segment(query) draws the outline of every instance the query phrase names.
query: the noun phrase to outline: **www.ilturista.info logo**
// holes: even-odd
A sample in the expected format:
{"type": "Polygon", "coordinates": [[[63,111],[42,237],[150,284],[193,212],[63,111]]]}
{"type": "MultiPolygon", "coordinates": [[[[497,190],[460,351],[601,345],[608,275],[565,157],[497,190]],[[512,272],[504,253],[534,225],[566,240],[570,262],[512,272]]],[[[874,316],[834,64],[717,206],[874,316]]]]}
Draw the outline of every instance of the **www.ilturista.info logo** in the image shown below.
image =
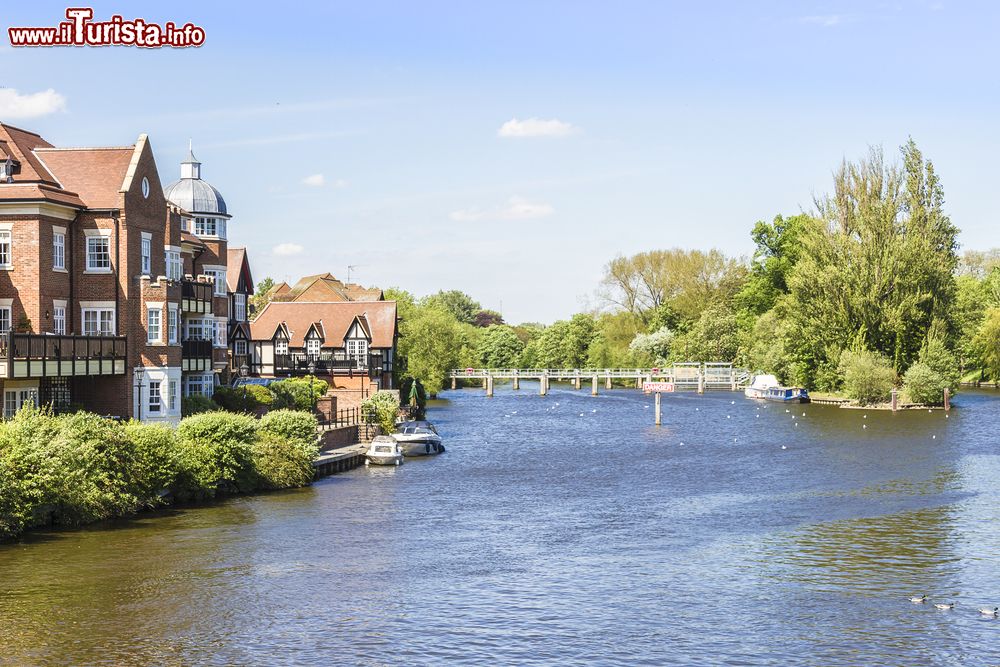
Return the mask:
{"type": "Polygon", "coordinates": [[[134,46],[148,48],[170,47],[174,48],[199,47],[205,42],[205,29],[190,23],[179,27],[173,22],[168,22],[162,26],[139,18],[128,20],[119,15],[113,15],[109,21],[93,22],[93,8],[68,8],[65,13],[67,20],[54,27],[11,27],[7,29],[11,47],[94,46],[134,46]]]}

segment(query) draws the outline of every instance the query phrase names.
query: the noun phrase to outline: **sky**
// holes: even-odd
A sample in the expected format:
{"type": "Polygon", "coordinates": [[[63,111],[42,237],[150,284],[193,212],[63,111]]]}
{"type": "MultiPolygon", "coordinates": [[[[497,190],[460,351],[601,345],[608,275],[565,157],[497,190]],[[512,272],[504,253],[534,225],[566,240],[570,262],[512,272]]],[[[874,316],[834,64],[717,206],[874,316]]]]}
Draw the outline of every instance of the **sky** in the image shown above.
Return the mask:
{"type": "Polygon", "coordinates": [[[64,19],[66,4],[8,2],[0,19],[0,121],[35,131],[57,146],[127,145],[148,133],[164,185],[176,179],[190,139],[206,180],[222,191],[231,213],[230,244],[248,246],[255,277],[293,281],[302,275],[327,271],[366,285],[404,288],[418,295],[459,288],[513,322],[549,322],[601,305],[597,292],[606,263],[615,256],[660,248],[718,248],[731,255],[751,256],[750,230],[755,221],[805,211],[832,186],[832,172],[843,159],[859,159],[874,145],[894,156],[910,135],[936,166],[964,249],[1000,247],[994,196],[1000,150],[1000,5],[988,2],[751,2],[585,1],[425,2],[215,3],[176,1],[170,3],[104,2],[92,4],[96,21],[113,15],[204,27],[205,45],[187,49],[108,47],[11,48],[6,39],[7,26],[53,26],[64,19]]]}

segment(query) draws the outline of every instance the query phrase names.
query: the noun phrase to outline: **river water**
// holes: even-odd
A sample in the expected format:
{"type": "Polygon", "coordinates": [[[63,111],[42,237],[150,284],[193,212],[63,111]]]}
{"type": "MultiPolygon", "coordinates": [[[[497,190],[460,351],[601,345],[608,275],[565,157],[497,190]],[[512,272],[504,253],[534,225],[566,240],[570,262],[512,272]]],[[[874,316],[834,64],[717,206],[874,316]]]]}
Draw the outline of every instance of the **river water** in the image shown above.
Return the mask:
{"type": "Polygon", "coordinates": [[[398,665],[439,664],[570,665],[1000,665],[1000,621],[979,616],[977,607],[1000,605],[1000,394],[964,392],[953,411],[891,413],[758,403],[730,393],[665,395],[663,427],[653,427],[653,400],[633,390],[617,389],[596,397],[555,387],[546,398],[527,382],[519,393],[500,386],[492,400],[473,390],[447,391],[430,411],[449,449],[442,457],[408,461],[401,468],[360,469],[324,479],[308,489],[242,498],[78,531],[37,533],[0,549],[0,664],[5,665],[398,665]],[[907,601],[919,594],[958,605],[949,612],[907,601]]]}

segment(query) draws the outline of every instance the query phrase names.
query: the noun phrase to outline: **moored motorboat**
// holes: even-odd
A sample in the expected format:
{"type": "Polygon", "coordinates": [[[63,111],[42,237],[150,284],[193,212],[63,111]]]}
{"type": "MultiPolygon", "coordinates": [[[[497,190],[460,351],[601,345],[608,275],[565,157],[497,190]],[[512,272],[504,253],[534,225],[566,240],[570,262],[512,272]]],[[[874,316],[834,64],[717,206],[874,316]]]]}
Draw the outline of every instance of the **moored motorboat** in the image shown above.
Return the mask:
{"type": "Polygon", "coordinates": [[[366,453],[366,465],[372,464],[377,465],[393,465],[397,466],[403,463],[403,454],[399,444],[392,436],[386,436],[383,435],[375,437],[366,453]]]}
{"type": "Polygon", "coordinates": [[[411,421],[399,423],[393,437],[399,444],[405,456],[422,456],[439,454],[445,451],[441,438],[432,424],[426,421],[411,421]]]}
{"type": "Polygon", "coordinates": [[[774,375],[761,375],[753,376],[750,385],[745,388],[745,395],[749,398],[762,399],[781,402],[808,403],[810,399],[806,389],[799,387],[786,387],[781,384],[774,375]]]}

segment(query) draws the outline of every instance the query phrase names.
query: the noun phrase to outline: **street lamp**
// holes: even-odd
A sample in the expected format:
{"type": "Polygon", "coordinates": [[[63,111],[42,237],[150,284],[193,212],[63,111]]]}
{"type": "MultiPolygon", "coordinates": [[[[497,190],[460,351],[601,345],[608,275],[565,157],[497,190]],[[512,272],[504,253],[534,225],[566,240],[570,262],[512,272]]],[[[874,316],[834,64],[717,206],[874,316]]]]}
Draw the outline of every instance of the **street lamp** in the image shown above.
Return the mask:
{"type": "Polygon", "coordinates": [[[141,420],[142,416],[142,392],[144,373],[145,369],[142,367],[135,367],[133,370],[133,377],[137,391],[136,402],[136,417],[141,420]]]}
{"type": "MultiPolygon", "coordinates": [[[[237,368],[237,377],[238,381],[246,378],[249,372],[248,364],[244,363],[237,368]]],[[[245,380],[242,382],[243,396],[243,404],[245,410],[247,406],[247,386],[245,380]]]]}
{"type": "Polygon", "coordinates": [[[307,369],[310,377],[310,395],[312,406],[313,413],[316,409],[316,403],[315,394],[313,388],[314,381],[315,377],[316,365],[315,360],[310,359],[307,369]]]}

